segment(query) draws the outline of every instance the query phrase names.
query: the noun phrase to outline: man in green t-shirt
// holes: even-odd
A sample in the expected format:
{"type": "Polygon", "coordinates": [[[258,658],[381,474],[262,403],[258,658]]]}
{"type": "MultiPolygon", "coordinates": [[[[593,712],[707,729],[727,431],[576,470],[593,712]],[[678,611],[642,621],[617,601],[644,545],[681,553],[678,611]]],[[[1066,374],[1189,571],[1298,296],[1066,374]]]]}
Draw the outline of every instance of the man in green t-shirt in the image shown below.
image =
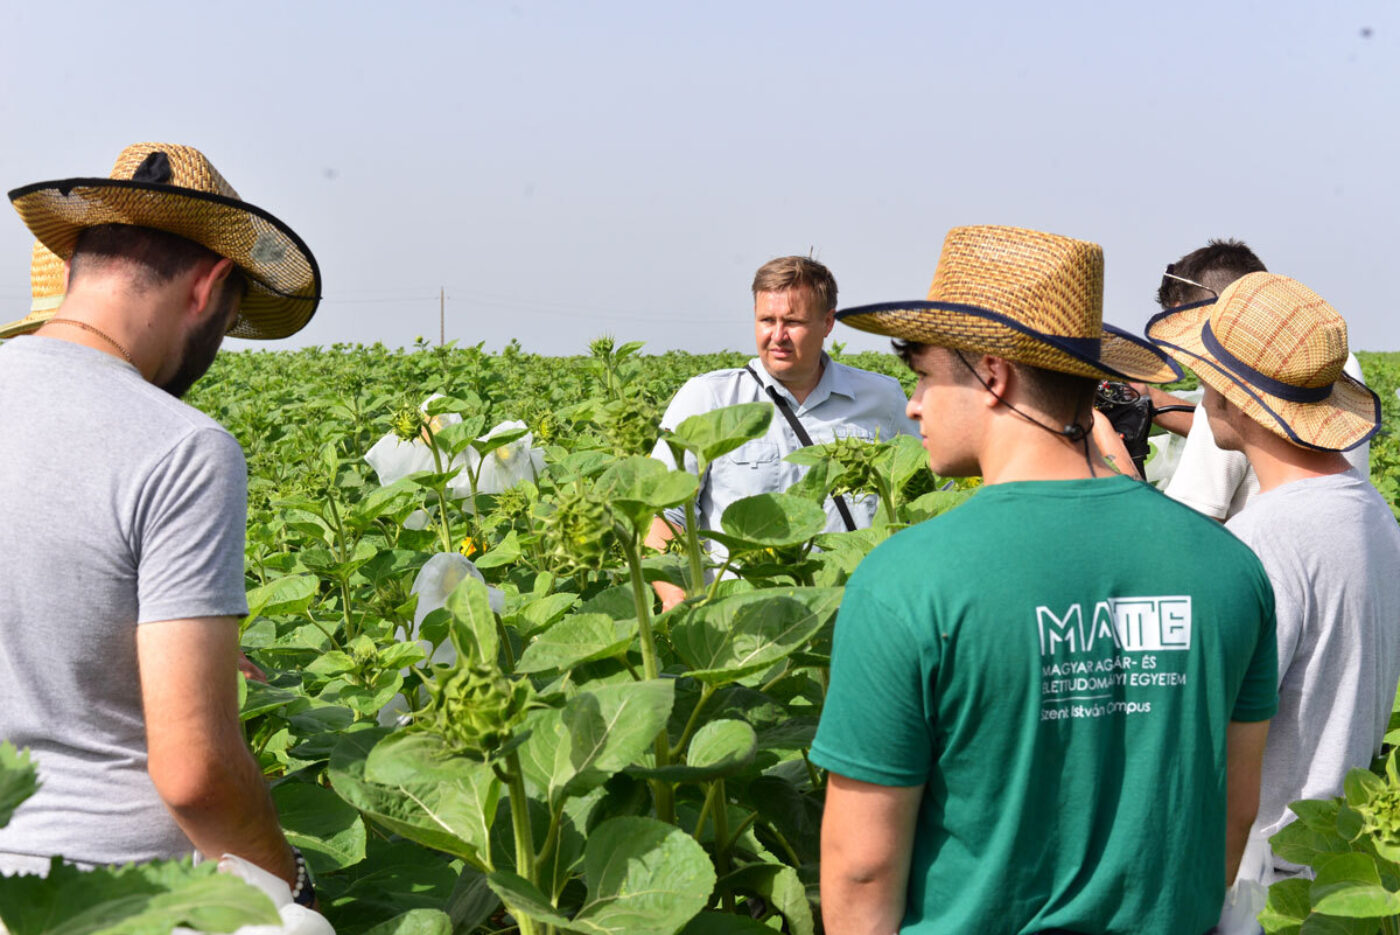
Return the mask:
{"type": "Polygon", "coordinates": [[[1098,379],[1168,382],[1180,372],[1147,342],[1102,325],[1102,251],[1094,244],[1016,228],[978,227],[950,231],[927,300],[867,306],[837,313],[847,325],[899,338],[895,346],[919,377],[907,414],[919,421],[933,471],[944,476],[982,476],[985,486],[960,508],[899,533],[874,550],[851,578],[836,627],[830,686],[811,758],[830,772],[822,838],[822,909],[827,933],[1204,933],[1214,925],[1256,811],[1266,726],[1276,707],[1273,597],[1259,560],[1220,526],[1109,468],[1087,439],[1098,379]]]}

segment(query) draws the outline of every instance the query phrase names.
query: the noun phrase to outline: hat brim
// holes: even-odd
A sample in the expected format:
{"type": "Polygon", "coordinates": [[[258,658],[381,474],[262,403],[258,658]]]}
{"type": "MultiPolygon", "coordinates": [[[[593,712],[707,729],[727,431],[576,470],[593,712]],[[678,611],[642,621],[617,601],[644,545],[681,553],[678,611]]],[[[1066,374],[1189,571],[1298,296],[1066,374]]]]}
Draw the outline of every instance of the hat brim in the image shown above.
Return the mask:
{"type": "Polygon", "coordinates": [[[0,339],[7,339],[26,334],[31,333],[39,328],[54,316],[56,308],[50,308],[39,311],[32,311],[22,319],[0,326],[0,339]]]}
{"type": "Polygon", "coordinates": [[[1246,416],[1278,435],[1302,447],[1330,451],[1347,451],[1368,441],[1379,430],[1381,419],[1380,398],[1367,386],[1343,372],[1325,399],[1308,403],[1295,402],[1272,395],[1236,375],[1205,347],[1202,333],[1216,303],[1213,299],[1164,310],[1150,319],[1146,330],[1148,338],[1195,372],[1200,379],[1244,412],[1246,416]]]}
{"type": "Polygon", "coordinates": [[[314,314],[322,295],[318,263],[303,240],[285,224],[266,211],[238,199],[170,185],[109,178],[74,178],[33,184],[10,191],[9,198],[24,222],[39,241],[65,260],[71,257],[79,233],[85,228],[111,223],[153,228],[185,237],[233,261],[248,277],[249,287],[230,335],[254,339],[282,338],[301,330],[314,314]]]}
{"type": "Polygon", "coordinates": [[[1042,333],[1002,314],[977,306],[935,301],[910,301],[874,304],[837,311],[837,319],[860,330],[916,342],[988,354],[1045,369],[1101,379],[1125,380],[1164,384],[1181,378],[1183,372],[1170,357],[1147,341],[1112,325],[1104,325],[1102,333],[1097,339],[1076,339],[1042,333]]]}

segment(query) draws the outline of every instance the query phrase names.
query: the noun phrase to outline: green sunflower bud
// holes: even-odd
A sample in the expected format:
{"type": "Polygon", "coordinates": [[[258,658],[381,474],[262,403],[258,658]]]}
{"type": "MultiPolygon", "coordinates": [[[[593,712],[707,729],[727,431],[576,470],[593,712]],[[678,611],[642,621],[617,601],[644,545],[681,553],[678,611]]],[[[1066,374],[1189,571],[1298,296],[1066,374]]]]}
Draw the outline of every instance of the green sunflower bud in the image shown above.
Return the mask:
{"type": "Polygon", "coordinates": [[[529,708],[534,693],[528,680],[510,680],[497,667],[480,664],[464,664],[454,669],[441,669],[427,686],[430,702],[419,714],[414,728],[437,735],[451,753],[479,759],[489,759],[511,740],[529,708]]]}
{"type": "Polygon", "coordinates": [[[872,493],[878,490],[877,478],[879,474],[877,459],[886,446],[876,443],[870,443],[854,438],[837,438],[829,450],[831,456],[841,469],[832,486],[832,494],[861,494],[872,493]]]}
{"type": "Polygon", "coordinates": [[[541,415],[534,427],[533,432],[543,445],[551,443],[559,436],[559,421],[556,415],[550,411],[541,415]]]}
{"type": "Polygon", "coordinates": [[[1400,790],[1389,785],[1384,791],[1380,792],[1366,805],[1358,809],[1365,821],[1367,828],[1379,842],[1392,847],[1400,847],[1400,790]]]}
{"type": "Polygon", "coordinates": [[[601,569],[615,533],[607,509],[591,491],[576,489],[563,495],[556,503],[556,511],[548,518],[547,541],[553,556],[566,565],[595,569],[601,569]]]}
{"type": "Polygon", "coordinates": [[[649,453],[654,445],[658,436],[659,413],[653,404],[641,397],[631,397],[610,402],[603,410],[601,422],[606,436],[615,453],[623,456],[649,453]]]}
{"type": "Polygon", "coordinates": [[[418,438],[427,424],[427,419],[419,408],[410,405],[406,405],[397,410],[391,420],[390,426],[393,434],[403,442],[410,442],[418,438]]]}

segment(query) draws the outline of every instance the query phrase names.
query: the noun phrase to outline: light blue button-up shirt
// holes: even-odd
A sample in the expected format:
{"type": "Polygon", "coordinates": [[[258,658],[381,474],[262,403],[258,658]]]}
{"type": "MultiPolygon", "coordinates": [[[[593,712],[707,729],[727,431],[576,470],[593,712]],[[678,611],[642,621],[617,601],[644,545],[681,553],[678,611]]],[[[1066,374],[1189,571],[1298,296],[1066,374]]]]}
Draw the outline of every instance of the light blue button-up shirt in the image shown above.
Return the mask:
{"type": "MultiPolygon", "coordinates": [[[[826,444],[843,437],[885,441],[898,434],[918,434],[918,424],[905,416],[906,396],[896,379],[839,364],[823,354],[823,371],[819,382],[801,403],[754,358],[748,363],[763,385],[743,368],[713,371],[690,379],[677,391],[660,424],[669,431],[689,416],[740,403],[770,402],[765,386],[771,386],[785,398],[815,444],[826,444]]],[[[785,455],[804,447],[776,407],[766,434],[713,461],[704,476],[696,505],[700,527],[718,530],[724,509],[738,499],[766,492],[784,492],[799,480],[808,468],[784,461],[785,455]]],[[[869,527],[879,503],[874,495],[857,499],[845,497],[857,527],[869,527]]],[[[829,531],[844,531],[845,526],[832,499],[825,502],[829,531]]],[[[672,467],[676,465],[665,442],[659,440],[652,455],[672,467]]],[[[685,523],[682,509],[667,510],[667,519],[679,527],[685,523]]],[[[722,562],[724,548],[711,542],[711,555],[722,562]]],[[[696,470],[694,459],[687,453],[687,469],[696,470]]]]}

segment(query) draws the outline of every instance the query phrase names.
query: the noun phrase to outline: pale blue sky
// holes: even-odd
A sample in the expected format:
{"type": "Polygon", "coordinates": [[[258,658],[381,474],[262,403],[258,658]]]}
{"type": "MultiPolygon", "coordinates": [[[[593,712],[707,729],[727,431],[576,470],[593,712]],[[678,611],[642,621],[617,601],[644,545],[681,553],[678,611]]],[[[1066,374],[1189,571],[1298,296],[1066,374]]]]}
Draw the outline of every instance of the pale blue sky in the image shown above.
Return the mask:
{"type": "MultiPolygon", "coordinates": [[[[438,287],[447,287],[447,337],[498,348],[513,336],[540,354],[579,353],[600,332],[646,341],[648,351],[751,349],[749,279],[767,258],[812,250],[836,272],[843,306],[924,296],[947,228],[968,223],[1021,224],[1103,243],[1107,260],[1107,320],[1138,331],[1146,321],[1163,265],[1215,235],[1244,237],[1271,268],[1313,286],[1350,321],[1353,349],[1400,350],[1400,316],[1393,311],[1400,191],[1400,5],[1393,2],[965,3],[303,3],[7,3],[0,13],[1,184],[6,189],[45,179],[106,174],[123,145],[147,139],[199,146],[245,198],[284,219],[308,241],[322,266],[326,299],[306,331],[269,347],[379,340],[395,346],[438,334],[438,287]]],[[[29,238],[16,216],[0,227],[0,321],[27,312],[29,238]]],[[[884,348],[884,341],[837,326],[852,348],[884,348]]]]}

